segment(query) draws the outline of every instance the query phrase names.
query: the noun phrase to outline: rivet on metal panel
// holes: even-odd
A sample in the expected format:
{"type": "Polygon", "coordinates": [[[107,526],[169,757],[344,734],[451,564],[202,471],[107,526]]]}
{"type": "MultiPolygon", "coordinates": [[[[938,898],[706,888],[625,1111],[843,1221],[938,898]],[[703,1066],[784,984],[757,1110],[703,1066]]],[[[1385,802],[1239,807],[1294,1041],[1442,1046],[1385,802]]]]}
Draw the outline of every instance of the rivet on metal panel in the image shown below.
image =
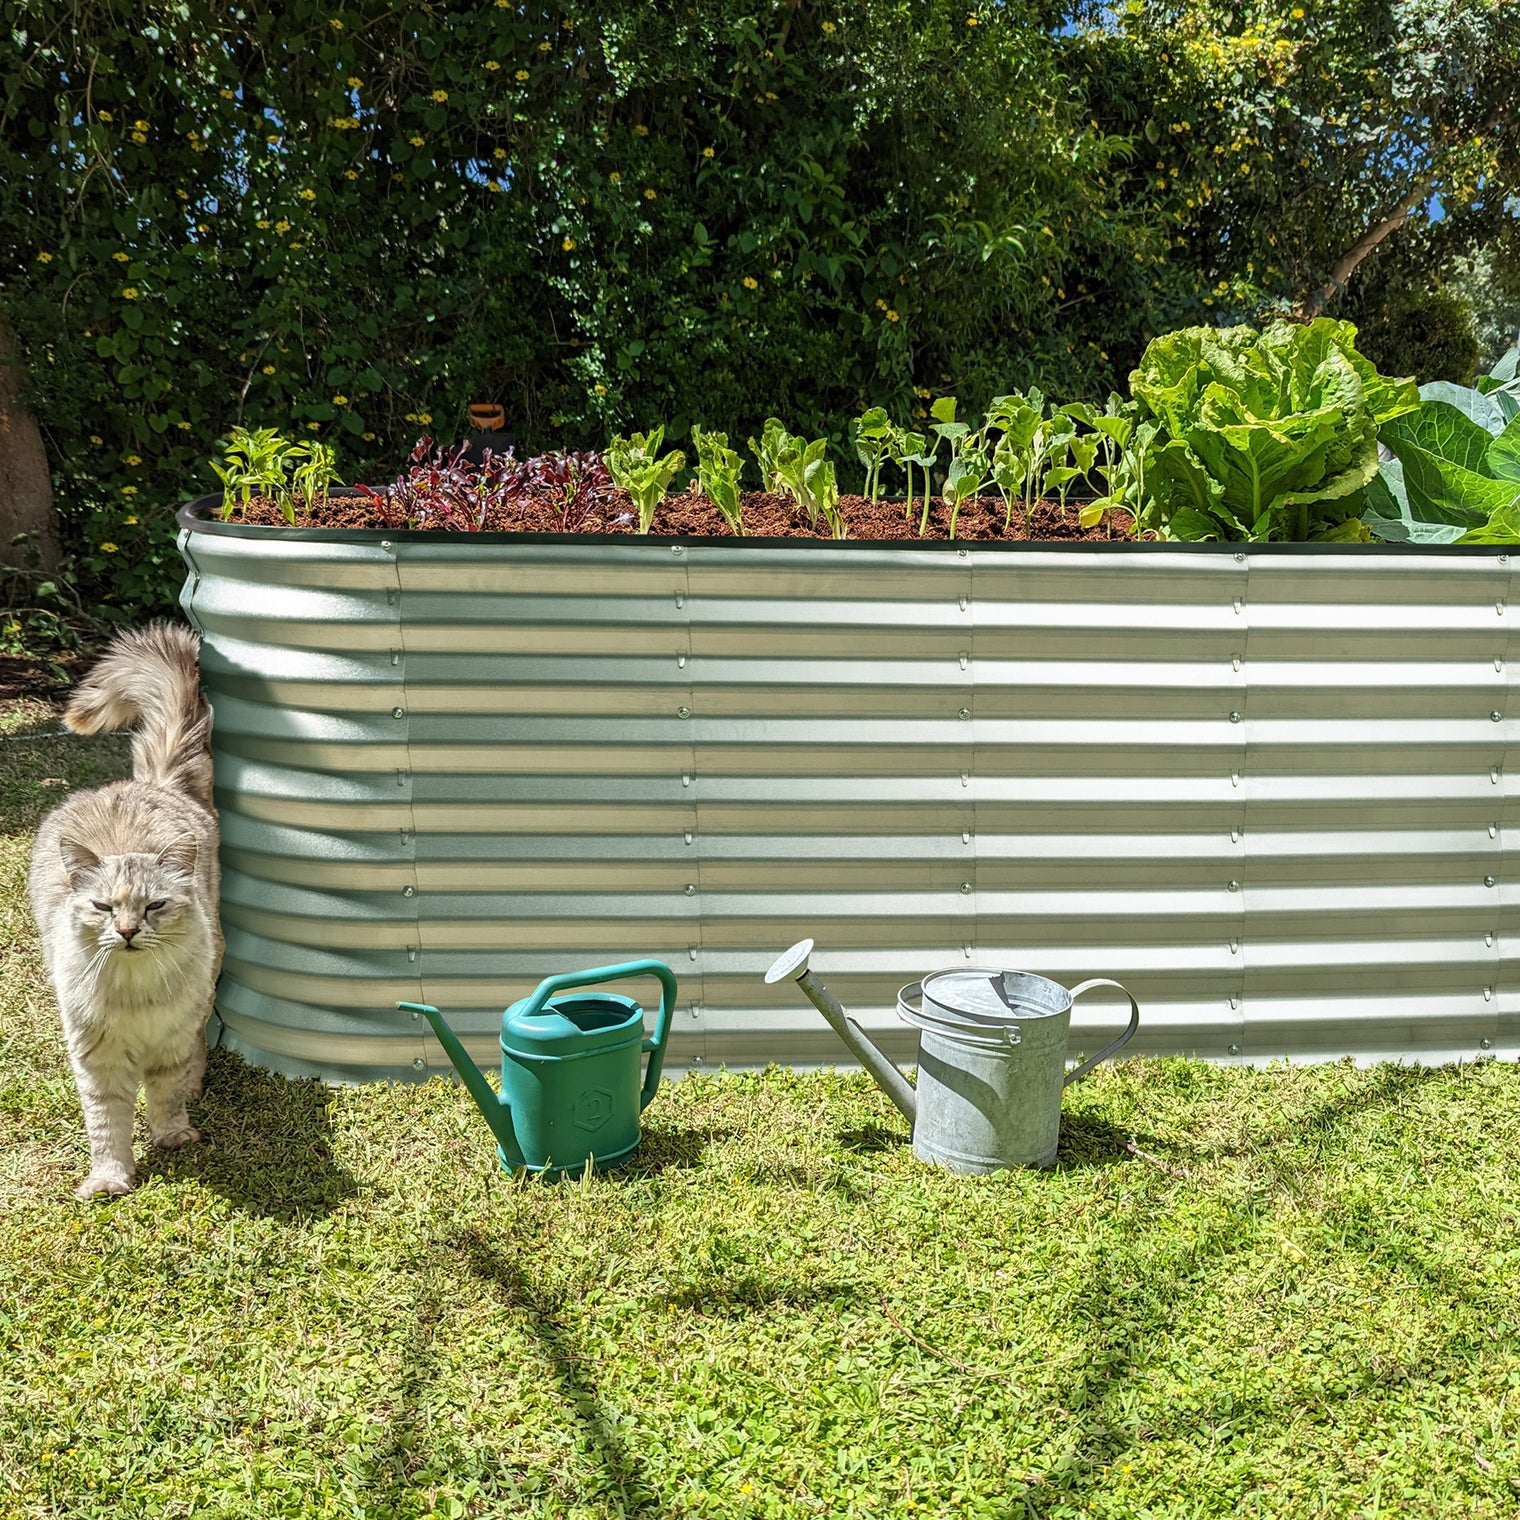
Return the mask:
{"type": "Polygon", "coordinates": [[[696,961],[698,957],[698,947],[694,945],[688,947],[689,959],[693,961],[696,961]]]}
{"type": "Polygon", "coordinates": [[[959,661],[960,669],[964,671],[968,668],[968,653],[963,651],[959,653],[959,661]]]}
{"type": "Polygon", "coordinates": [[[391,541],[381,541],[380,545],[381,551],[389,552],[393,550],[393,545],[391,541]]]}
{"type": "MultiPolygon", "coordinates": [[[[690,1016],[694,1019],[700,1019],[700,1005],[694,1002],[689,1005],[690,1011],[690,1016]]],[[[696,1056],[691,1064],[698,1064],[701,1058],[696,1056]]]]}
{"type": "Polygon", "coordinates": [[[1505,604],[1503,600],[1498,600],[1496,603],[1496,613],[1501,616],[1502,616],[1505,610],[1505,604]]]}
{"type": "Polygon", "coordinates": [[[398,590],[394,587],[388,587],[386,592],[387,598],[387,604],[391,606],[395,605],[398,595],[398,590]]]}
{"type": "Polygon", "coordinates": [[[426,1069],[426,1060],[422,1057],[416,1057],[411,1063],[412,1067],[417,1070],[421,1071],[426,1069]]]}
{"type": "Polygon", "coordinates": [[[1238,880],[1231,879],[1227,884],[1227,890],[1233,893],[1238,891],[1240,886],[1238,880]]]}
{"type": "Polygon", "coordinates": [[[684,843],[689,846],[693,843],[693,832],[688,830],[684,832],[684,843]]]}
{"type": "Polygon", "coordinates": [[[971,840],[971,835],[969,831],[963,831],[962,836],[961,835],[963,844],[969,844],[971,840]]]}
{"type": "Polygon", "coordinates": [[[1495,767],[1490,770],[1491,783],[1497,785],[1500,778],[1500,772],[1499,768],[1495,767]]]}
{"type": "Polygon", "coordinates": [[[671,552],[674,556],[679,556],[684,554],[684,546],[677,544],[672,546],[671,552]]]}
{"type": "Polygon", "coordinates": [[[962,882],[960,891],[961,890],[962,894],[969,894],[973,891],[972,883],[968,882],[962,882]]]}
{"type": "Polygon", "coordinates": [[[691,711],[689,707],[682,705],[677,708],[677,716],[681,719],[689,719],[691,715],[691,711]]]}
{"type": "Polygon", "coordinates": [[[1232,711],[1229,715],[1229,721],[1233,724],[1239,724],[1242,720],[1242,714],[1238,711],[1232,711]]]}
{"type": "Polygon", "coordinates": [[[678,610],[684,607],[684,592],[675,592],[675,605],[678,610]]]}
{"type": "Polygon", "coordinates": [[[1241,658],[1237,653],[1232,656],[1232,668],[1234,672],[1239,672],[1241,668],[1241,658]]]}
{"type": "Polygon", "coordinates": [[[1496,884],[1496,878],[1491,875],[1486,875],[1484,878],[1484,885],[1488,888],[1493,888],[1496,884]]]}
{"type": "Polygon", "coordinates": [[[1503,668],[1503,662],[1501,657],[1494,657],[1494,667],[1496,672],[1502,672],[1503,668]]]}
{"type": "Polygon", "coordinates": [[[1497,835],[1497,825],[1494,823],[1490,823],[1488,831],[1490,838],[1495,838],[1497,835]]]}
{"type": "Polygon", "coordinates": [[[397,783],[398,787],[405,787],[408,773],[402,769],[398,769],[396,773],[397,783]]]}
{"type": "Polygon", "coordinates": [[[1233,609],[1238,615],[1242,610],[1242,599],[1236,597],[1233,601],[1233,609]]]}
{"type": "Polygon", "coordinates": [[[399,666],[400,652],[398,649],[393,648],[390,650],[391,666],[399,666]]]}
{"type": "Polygon", "coordinates": [[[959,604],[960,610],[964,611],[968,609],[969,601],[968,597],[963,595],[959,599],[959,604]]]}
{"type": "Polygon", "coordinates": [[[697,890],[696,884],[692,883],[687,883],[684,888],[685,895],[692,896],[696,894],[697,890]]]}
{"type": "Polygon", "coordinates": [[[415,896],[415,887],[411,884],[405,884],[402,889],[402,896],[409,898],[415,896]]]}
{"type": "Polygon", "coordinates": [[[692,777],[690,773],[683,773],[681,779],[681,783],[683,787],[688,787],[691,785],[692,777]]]}
{"type": "Polygon", "coordinates": [[[679,653],[677,656],[677,660],[678,668],[684,668],[687,660],[687,655],[683,653],[679,653]]]}
{"type": "Polygon", "coordinates": [[[962,721],[970,720],[971,716],[971,712],[969,708],[963,707],[959,711],[959,716],[962,721]]]}
{"type": "Polygon", "coordinates": [[[969,553],[966,549],[961,548],[956,551],[959,558],[967,558],[969,553]]]}
{"type": "Polygon", "coordinates": [[[1492,710],[1490,716],[1492,722],[1500,722],[1502,719],[1502,713],[1498,710],[1492,710]]]}
{"type": "MultiPolygon", "coordinates": [[[[1238,998],[1233,995],[1228,998],[1229,1005],[1232,1010],[1238,1008],[1238,998]]],[[[1231,1054],[1239,1054],[1239,1046],[1231,1046],[1231,1054]]]]}
{"type": "Polygon", "coordinates": [[[1231,842],[1236,844],[1239,840],[1240,834],[1238,827],[1232,827],[1230,832],[1231,842]]]}
{"type": "Polygon", "coordinates": [[[1244,562],[1246,557],[1243,552],[1236,552],[1234,556],[1236,562],[1244,562]]]}
{"type": "Polygon", "coordinates": [[[407,946],[407,957],[409,963],[414,963],[417,958],[417,947],[411,946],[407,946]]]}
{"type": "Polygon", "coordinates": [[[1485,934],[1484,938],[1486,947],[1492,947],[1494,942],[1493,934],[1490,932],[1485,934]]]}
{"type": "Polygon", "coordinates": [[[1228,942],[1229,946],[1229,950],[1231,954],[1238,954],[1239,948],[1239,941],[1233,939],[1228,942]]]}
{"type": "Polygon", "coordinates": [[[969,943],[963,943],[963,950],[965,958],[972,958],[973,946],[969,943]]]}
{"type": "MultiPolygon", "coordinates": [[[[1227,1048],[1227,1053],[1232,1056],[1239,1056],[1241,1053],[1241,1047],[1237,1044],[1232,1044],[1227,1048]]],[[[1235,1007],[1235,999],[1231,997],[1230,1002],[1232,1008],[1235,1007]]]]}
{"type": "Polygon", "coordinates": [[[1486,1050],[1491,1049],[1493,1043],[1491,1039],[1487,1037],[1485,1037],[1480,1040],[1480,1048],[1486,1050]]]}
{"type": "Polygon", "coordinates": [[[1506,553],[1498,555],[1498,562],[1502,564],[1507,564],[1509,559],[1509,555],[1506,553]]]}
{"type": "Polygon", "coordinates": [[[700,1055],[695,1055],[690,1060],[689,1065],[694,1068],[703,1065],[703,1057],[700,1055]]]}
{"type": "Polygon", "coordinates": [[[1232,786],[1239,787],[1241,780],[1241,773],[1238,771],[1232,771],[1231,776],[1232,786]]]}
{"type": "Polygon", "coordinates": [[[970,778],[969,773],[962,772],[961,775],[961,783],[963,787],[969,787],[970,778]]]}
{"type": "Polygon", "coordinates": [[[405,716],[405,710],[400,706],[395,706],[392,710],[392,714],[393,718],[400,719],[405,716]]]}
{"type": "Polygon", "coordinates": [[[1484,986],[1483,991],[1484,1001],[1492,1001],[1493,991],[1492,986],[1484,986]]]}

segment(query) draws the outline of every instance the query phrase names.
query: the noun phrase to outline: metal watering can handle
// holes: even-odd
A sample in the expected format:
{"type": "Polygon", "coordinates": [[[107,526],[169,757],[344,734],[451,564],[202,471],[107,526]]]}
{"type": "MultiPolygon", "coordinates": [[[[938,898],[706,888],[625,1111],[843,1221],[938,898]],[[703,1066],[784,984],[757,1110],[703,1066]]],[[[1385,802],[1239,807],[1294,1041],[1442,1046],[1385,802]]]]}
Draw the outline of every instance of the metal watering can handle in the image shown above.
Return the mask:
{"type": "Polygon", "coordinates": [[[520,1017],[530,1017],[540,1012],[552,996],[565,990],[627,978],[648,975],[656,977],[661,984],[662,994],[654,1036],[644,1039],[641,1049],[650,1055],[640,1095],[640,1111],[648,1107],[658,1088],[677,995],[676,977],[668,965],[653,959],[644,959],[576,972],[564,973],[545,978],[535,990],[520,1017]]]}
{"type": "Polygon", "coordinates": [[[1066,1075],[1063,1081],[1063,1089],[1102,1061],[1111,1056],[1132,1038],[1138,1028],[1139,1011],[1137,1002],[1123,985],[1107,978],[1095,978],[1084,982],[1069,991],[1073,1002],[1084,993],[1094,988],[1102,986],[1112,987],[1124,993],[1131,1006],[1131,1017],[1127,1028],[1110,1045],[1066,1075]]]}

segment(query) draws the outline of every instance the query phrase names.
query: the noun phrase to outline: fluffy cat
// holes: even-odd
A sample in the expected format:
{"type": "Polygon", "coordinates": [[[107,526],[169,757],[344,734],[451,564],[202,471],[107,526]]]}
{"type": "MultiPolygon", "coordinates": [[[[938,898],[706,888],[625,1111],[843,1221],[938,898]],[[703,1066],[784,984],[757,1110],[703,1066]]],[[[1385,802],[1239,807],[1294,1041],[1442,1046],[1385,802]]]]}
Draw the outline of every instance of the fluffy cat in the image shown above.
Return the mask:
{"type": "Polygon", "coordinates": [[[48,971],[54,986],[90,1145],[91,1171],[77,1190],[79,1197],[125,1194],[134,1185],[133,1123],[138,1087],[144,1088],[152,1144],[170,1149],[201,1139],[188,1118],[187,1104],[199,1096],[206,1056],[205,1030],[223,947],[218,921],[218,825],[212,802],[211,713],[198,687],[198,637],[186,628],[160,622],[119,636],[70,699],[63,721],[86,735],[132,726],[133,779],[70,795],[41,823],[33,851],[28,885],[48,971]]]}

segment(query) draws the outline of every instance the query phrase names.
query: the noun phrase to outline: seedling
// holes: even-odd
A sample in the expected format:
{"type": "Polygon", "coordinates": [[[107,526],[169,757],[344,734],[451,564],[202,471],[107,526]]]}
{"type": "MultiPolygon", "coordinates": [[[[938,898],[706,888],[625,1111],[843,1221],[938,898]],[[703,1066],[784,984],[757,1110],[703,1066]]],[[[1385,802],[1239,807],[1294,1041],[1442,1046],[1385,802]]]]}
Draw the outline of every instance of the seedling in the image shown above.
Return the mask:
{"type": "Polygon", "coordinates": [[[885,410],[878,406],[867,410],[852,424],[857,455],[865,470],[864,491],[873,504],[878,500],[880,488],[880,474],[882,466],[891,456],[894,430],[885,410]]]}
{"type": "Polygon", "coordinates": [[[661,457],[659,451],[663,442],[664,428],[660,425],[647,434],[635,433],[628,438],[617,437],[609,444],[604,457],[606,465],[616,483],[628,492],[638,512],[640,533],[646,534],[650,531],[655,513],[673,478],[686,464],[685,454],[676,449],[661,457]]]}
{"type": "Polygon", "coordinates": [[[740,481],[743,468],[742,457],[728,446],[728,436],[724,433],[707,433],[694,426],[692,434],[698,457],[698,480],[701,490],[714,504],[737,537],[744,535],[740,481]]]}
{"type": "MultiPolygon", "coordinates": [[[[335,447],[312,441],[307,447],[308,456],[305,463],[298,465],[292,475],[293,495],[303,498],[308,512],[315,506],[326,504],[332,484],[343,484],[337,473],[337,459],[335,447]]],[[[294,521],[293,512],[287,512],[287,520],[294,521]]]]}
{"type": "Polygon", "coordinates": [[[815,526],[821,512],[835,538],[844,538],[846,530],[839,508],[839,495],[833,462],[826,459],[827,438],[809,441],[788,433],[777,418],[767,419],[760,443],[750,438],[750,446],[757,456],[768,490],[787,493],[807,515],[810,526],[815,526]]]}
{"type": "Polygon", "coordinates": [[[224,485],[223,520],[230,518],[237,505],[246,505],[256,493],[266,492],[272,495],[284,512],[289,522],[294,523],[295,514],[286,479],[287,468],[295,461],[308,455],[306,444],[291,442],[274,429],[249,430],[239,426],[232,429],[223,448],[223,463],[211,462],[211,467],[224,485]]]}

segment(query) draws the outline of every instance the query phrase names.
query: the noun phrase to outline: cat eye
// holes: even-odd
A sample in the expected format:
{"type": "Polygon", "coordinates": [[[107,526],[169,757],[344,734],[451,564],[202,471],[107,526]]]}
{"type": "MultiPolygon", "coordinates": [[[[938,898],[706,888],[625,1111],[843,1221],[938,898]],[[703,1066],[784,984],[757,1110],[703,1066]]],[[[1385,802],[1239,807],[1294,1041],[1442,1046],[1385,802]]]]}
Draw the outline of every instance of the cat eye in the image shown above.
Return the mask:
{"type": "Polygon", "coordinates": [[[103,913],[108,913],[112,911],[113,905],[108,902],[92,901],[92,907],[96,910],[103,913]]]}
{"type": "Polygon", "coordinates": [[[166,904],[167,900],[160,899],[148,902],[144,911],[152,911],[163,908],[166,904]]]}

